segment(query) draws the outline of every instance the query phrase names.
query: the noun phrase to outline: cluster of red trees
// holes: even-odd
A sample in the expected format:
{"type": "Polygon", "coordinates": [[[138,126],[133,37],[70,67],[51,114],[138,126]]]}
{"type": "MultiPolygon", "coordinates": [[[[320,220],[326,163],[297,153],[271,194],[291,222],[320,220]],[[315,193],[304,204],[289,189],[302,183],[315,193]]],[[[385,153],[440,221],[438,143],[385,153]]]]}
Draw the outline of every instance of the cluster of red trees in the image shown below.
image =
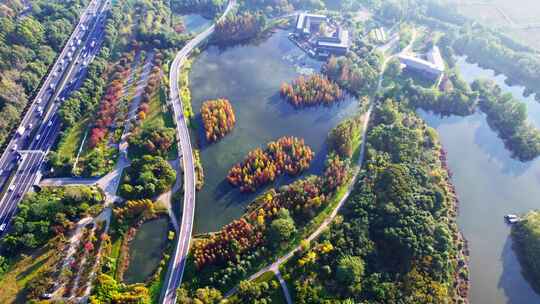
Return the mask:
{"type": "Polygon", "coordinates": [[[296,107],[309,106],[313,106],[322,104],[326,105],[330,105],[336,102],[344,99],[344,94],[337,84],[331,81],[325,76],[316,74],[307,77],[301,76],[299,77],[290,84],[286,83],[282,84],[280,92],[282,97],[286,98],[289,103],[296,107]]]}
{"type": "Polygon", "coordinates": [[[197,268],[200,269],[207,265],[233,260],[240,254],[262,243],[263,239],[263,233],[256,230],[254,226],[242,218],[243,219],[236,220],[222,228],[223,229],[209,238],[193,243],[193,254],[197,268]],[[234,242],[236,246],[230,246],[234,242]]]}
{"type": "Polygon", "coordinates": [[[248,12],[241,13],[243,14],[230,15],[216,24],[215,32],[214,36],[217,41],[230,43],[235,42],[239,42],[250,39],[256,36],[261,29],[265,26],[266,22],[265,17],[261,14],[255,14],[248,12]]]}
{"type": "Polygon", "coordinates": [[[131,71],[130,65],[133,60],[133,53],[128,53],[123,56],[115,66],[112,75],[111,81],[101,101],[94,127],[92,129],[90,135],[89,144],[92,149],[94,147],[106,137],[108,130],[112,125],[116,116],[118,103],[122,96],[123,92],[123,86],[131,71]]]}
{"type": "Polygon", "coordinates": [[[337,58],[332,56],[322,68],[321,71],[325,75],[332,81],[340,85],[350,93],[357,96],[361,94],[362,91],[369,90],[376,87],[378,79],[378,64],[374,63],[379,61],[377,56],[373,55],[373,56],[361,59],[356,56],[344,57],[337,58]]]}
{"type": "Polygon", "coordinates": [[[340,186],[344,184],[348,178],[348,165],[347,161],[342,160],[338,155],[334,154],[328,157],[325,171],[321,179],[320,183],[324,192],[332,192],[340,186]]]}
{"type": "Polygon", "coordinates": [[[277,213],[282,208],[286,208],[292,213],[297,221],[302,220],[307,221],[314,216],[317,210],[322,206],[326,204],[331,196],[339,186],[343,185],[347,180],[349,173],[349,166],[347,161],[342,160],[339,156],[333,154],[328,157],[325,172],[320,176],[311,176],[304,179],[298,180],[287,186],[282,188],[277,192],[272,190],[262,197],[262,201],[257,202],[258,208],[249,214],[249,218],[253,221],[257,220],[259,224],[271,222],[277,213]]]}
{"type": "Polygon", "coordinates": [[[206,139],[211,142],[214,142],[222,138],[232,130],[236,121],[235,115],[232,107],[230,103],[227,99],[218,99],[214,100],[209,100],[204,102],[201,109],[201,113],[206,135],[206,139]]]}
{"type": "Polygon", "coordinates": [[[255,249],[266,241],[266,228],[276,217],[280,209],[285,208],[289,210],[297,222],[301,221],[306,222],[314,216],[319,208],[327,203],[338,187],[345,184],[349,171],[348,161],[343,160],[338,156],[333,154],[328,157],[325,172],[320,176],[311,176],[294,182],[277,190],[272,189],[259,197],[251,205],[250,211],[243,217],[222,228],[218,233],[214,234],[208,239],[201,240],[195,243],[192,250],[196,265],[200,269],[206,266],[231,261],[236,261],[239,256],[255,249]]]}
{"type": "Polygon", "coordinates": [[[144,90],[141,103],[138,109],[138,117],[141,121],[145,119],[147,115],[150,108],[149,104],[152,98],[158,90],[161,84],[161,68],[163,57],[162,53],[155,53],[153,61],[153,67],[149,76],[149,78],[144,90]]]}
{"type": "Polygon", "coordinates": [[[305,144],[303,139],[285,136],[269,143],[264,151],[259,148],[249,152],[247,157],[241,162],[232,167],[228,173],[227,180],[234,186],[240,187],[240,192],[253,192],[262,185],[274,181],[277,176],[284,173],[291,175],[296,175],[309,167],[310,163],[314,156],[314,154],[310,147],[305,144]]]}

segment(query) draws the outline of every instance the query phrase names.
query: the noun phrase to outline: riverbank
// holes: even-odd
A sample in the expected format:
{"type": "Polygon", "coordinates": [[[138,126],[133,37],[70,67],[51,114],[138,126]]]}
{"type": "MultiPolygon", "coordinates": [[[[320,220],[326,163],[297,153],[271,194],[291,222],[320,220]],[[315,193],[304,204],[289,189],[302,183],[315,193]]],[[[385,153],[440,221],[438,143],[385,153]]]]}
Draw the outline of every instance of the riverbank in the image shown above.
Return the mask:
{"type": "Polygon", "coordinates": [[[453,226],[452,237],[457,248],[456,267],[454,274],[454,283],[453,287],[456,291],[456,295],[454,299],[454,303],[469,303],[470,282],[469,261],[470,252],[468,243],[459,229],[457,221],[460,203],[454,184],[452,182],[452,174],[448,166],[447,159],[447,154],[442,145],[439,150],[439,159],[442,168],[446,173],[445,177],[447,196],[452,207],[451,212],[451,222],[453,226]]]}
{"type": "Polygon", "coordinates": [[[514,249],[522,266],[524,276],[536,292],[540,292],[540,265],[537,263],[540,258],[540,211],[530,211],[520,219],[522,220],[512,226],[511,235],[514,242],[514,249]]]}

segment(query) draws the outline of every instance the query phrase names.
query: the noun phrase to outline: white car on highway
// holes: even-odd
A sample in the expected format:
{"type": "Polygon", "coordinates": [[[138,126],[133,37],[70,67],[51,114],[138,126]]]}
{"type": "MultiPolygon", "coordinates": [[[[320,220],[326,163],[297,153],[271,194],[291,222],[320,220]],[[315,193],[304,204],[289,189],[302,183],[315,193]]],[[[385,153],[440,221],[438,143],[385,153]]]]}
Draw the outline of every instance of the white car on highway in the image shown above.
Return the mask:
{"type": "Polygon", "coordinates": [[[3,232],[6,228],[6,224],[4,223],[0,225],[0,232],[3,232]]]}

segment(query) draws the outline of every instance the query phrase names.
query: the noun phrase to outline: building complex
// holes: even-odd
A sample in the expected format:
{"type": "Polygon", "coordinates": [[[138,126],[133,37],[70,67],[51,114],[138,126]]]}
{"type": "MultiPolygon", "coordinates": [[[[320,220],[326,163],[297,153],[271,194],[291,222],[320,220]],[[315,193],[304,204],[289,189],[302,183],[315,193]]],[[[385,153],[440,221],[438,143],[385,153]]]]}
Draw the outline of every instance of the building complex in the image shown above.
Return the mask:
{"type": "Polygon", "coordinates": [[[324,58],[333,55],[345,55],[349,49],[350,43],[349,31],[342,26],[334,22],[324,15],[304,13],[299,13],[297,17],[295,31],[290,36],[295,43],[310,55],[324,58]]]}

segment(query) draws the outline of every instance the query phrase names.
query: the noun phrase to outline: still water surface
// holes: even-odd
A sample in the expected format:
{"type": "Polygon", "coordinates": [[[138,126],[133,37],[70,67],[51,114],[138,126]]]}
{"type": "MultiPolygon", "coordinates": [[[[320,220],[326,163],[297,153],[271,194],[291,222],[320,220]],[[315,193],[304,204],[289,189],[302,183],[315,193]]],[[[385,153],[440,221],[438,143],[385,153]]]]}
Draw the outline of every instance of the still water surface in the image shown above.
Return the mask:
{"type": "MultiPolygon", "coordinates": [[[[503,143],[488,126],[484,114],[477,114],[464,118],[458,117],[442,118],[424,112],[420,114],[439,132],[443,145],[448,153],[448,164],[454,175],[453,179],[460,201],[460,213],[458,221],[461,229],[469,243],[471,254],[470,266],[471,270],[471,290],[470,299],[472,304],[495,304],[504,303],[521,304],[540,303],[540,296],[536,294],[522,276],[521,269],[513,250],[509,226],[504,223],[503,216],[509,213],[524,213],[532,209],[540,209],[540,159],[525,163],[512,159],[510,154],[505,148],[503,143]]],[[[505,92],[509,92],[527,104],[530,122],[540,127],[540,105],[531,98],[523,98],[523,87],[510,87],[505,84],[503,75],[495,76],[493,71],[483,69],[474,64],[468,63],[461,57],[458,63],[462,76],[469,82],[481,77],[494,79],[505,92]]]]}
{"type": "MultiPolygon", "coordinates": [[[[286,31],[279,31],[269,38],[256,44],[232,47],[224,50],[214,46],[210,47],[195,59],[190,77],[193,107],[200,125],[200,107],[205,100],[223,97],[229,99],[234,109],[237,122],[233,131],[219,142],[210,145],[205,142],[202,126],[194,136],[201,145],[201,154],[205,176],[205,185],[202,191],[197,193],[197,200],[195,222],[195,232],[214,231],[238,217],[244,212],[244,207],[264,190],[251,195],[239,193],[238,188],[232,188],[225,180],[228,170],[236,163],[242,160],[251,149],[263,146],[268,142],[283,136],[291,135],[303,138],[316,154],[307,173],[319,174],[323,167],[327,148],[325,144],[327,133],[344,118],[354,112],[357,106],[356,102],[350,99],[332,107],[318,107],[296,110],[278,95],[282,82],[294,80],[299,74],[321,69],[319,63],[305,57],[304,53],[288,40],[286,31]]],[[[284,177],[277,180],[276,185],[288,183],[292,180],[284,177]]]]}

